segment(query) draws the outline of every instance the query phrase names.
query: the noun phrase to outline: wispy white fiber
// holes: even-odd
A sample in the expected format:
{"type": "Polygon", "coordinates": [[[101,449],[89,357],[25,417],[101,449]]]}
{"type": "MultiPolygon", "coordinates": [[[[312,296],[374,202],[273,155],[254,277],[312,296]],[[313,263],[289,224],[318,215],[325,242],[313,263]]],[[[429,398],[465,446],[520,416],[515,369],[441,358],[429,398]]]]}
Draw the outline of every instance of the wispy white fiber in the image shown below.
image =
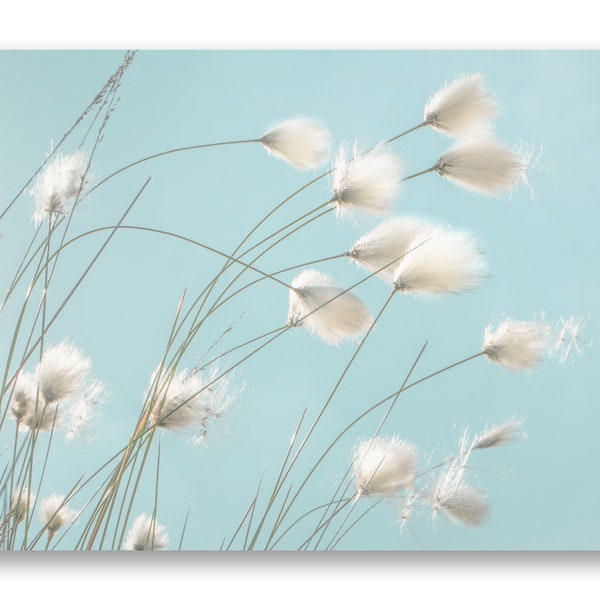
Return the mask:
{"type": "Polygon", "coordinates": [[[473,441],[472,450],[482,449],[486,449],[506,444],[523,439],[525,435],[522,428],[523,424],[523,419],[517,419],[513,417],[501,425],[493,426],[476,436],[473,441]]]}
{"type": "Polygon", "coordinates": [[[576,315],[572,315],[567,318],[562,318],[553,330],[552,334],[552,338],[549,343],[549,351],[551,356],[557,355],[559,364],[564,364],[570,357],[573,358],[580,355],[585,349],[585,344],[582,338],[582,334],[586,326],[586,318],[576,315]]]}
{"type": "Polygon", "coordinates": [[[35,201],[35,209],[33,217],[35,224],[38,225],[43,221],[47,214],[65,214],[69,209],[70,201],[78,196],[88,182],[86,175],[89,157],[82,151],[67,155],[59,154],[49,163],[38,177],[30,193],[35,201]]]}
{"type": "Polygon", "coordinates": [[[54,494],[43,499],[40,506],[40,517],[43,524],[46,529],[48,540],[51,541],[57,532],[64,526],[69,524],[77,518],[78,513],[70,508],[65,502],[65,497],[62,495],[54,494]]]}
{"type": "Polygon", "coordinates": [[[462,461],[453,461],[445,470],[439,478],[431,498],[434,516],[439,512],[444,513],[449,519],[471,528],[477,527],[483,524],[489,513],[489,507],[486,502],[486,495],[468,485],[463,479],[464,471],[462,461]]]}
{"type": "Polygon", "coordinates": [[[328,129],[313,119],[299,117],[287,120],[268,130],[259,141],[264,145],[268,152],[286,162],[296,169],[303,170],[313,169],[321,165],[329,159],[329,151],[331,134],[328,129]]]}
{"type": "Polygon", "coordinates": [[[485,275],[485,262],[482,254],[473,237],[469,233],[438,227],[432,227],[421,232],[412,239],[403,258],[394,271],[393,279],[395,288],[402,292],[433,295],[463,292],[474,289],[485,275]]]}
{"type": "Polygon", "coordinates": [[[469,191],[485,195],[498,197],[509,191],[519,183],[526,181],[526,165],[517,153],[491,139],[480,139],[480,140],[460,142],[451,148],[440,157],[433,168],[437,173],[469,191]]]}
{"type": "Polygon", "coordinates": [[[412,487],[414,482],[417,459],[416,447],[396,436],[391,437],[379,437],[362,441],[354,454],[353,465],[356,487],[356,500],[362,496],[373,496],[390,497],[405,489],[412,487]]]}
{"type": "Polygon", "coordinates": [[[332,179],[332,201],[336,207],[336,212],[341,215],[357,210],[378,215],[387,213],[392,207],[400,185],[403,167],[401,159],[389,152],[383,144],[366,153],[360,155],[355,145],[352,159],[346,159],[346,150],[342,147],[336,157],[332,179]]]}
{"type": "Polygon", "coordinates": [[[21,489],[16,489],[13,493],[11,500],[11,512],[14,523],[19,523],[23,521],[32,508],[35,501],[36,495],[26,487],[22,487],[21,489]]]}
{"type": "Polygon", "coordinates": [[[128,532],[124,545],[124,549],[128,551],[157,551],[164,550],[168,547],[169,539],[168,535],[164,526],[159,523],[154,519],[143,512],[135,520],[128,532]]]}
{"type": "Polygon", "coordinates": [[[538,365],[543,359],[547,349],[548,331],[548,326],[540,322],[527,322],[507,319],[494,329],[491,324],[485,329],[484,335],[483,352],[488,359],[508,369],[515,370],[531,369],[538,365]]]}
{"type": "Polygon", "coordinates": [[[292,281],[289,295],[288,326],[304,326],[330,344],[337,344],[344,339],[358,336],[366,332],[372,322],[372,317],[366,306],[353,294],[333,284],[329,276],[314,270],[310,269],[302,272],[292,281]]]}
{"type": "Polygon", "coordinates": [[[358,264],[363,266],[391,285],[394,279],[394,272],[400,261],[404,256],[412,239],[421,231],[430,227],[422,221],[415,218],[400,217],[387,220],[359,239],[353,246],[347,255],[351,259],[358,264]]]}
{"type": "Polygon", "coordinates": [[[481,73],[471,75],[464,74],[445,86],[434,94],[426,104],[424,112],[424,118],[427,125],[447,135],[463,138],[485,135],[491,128],[491,122],[497,115],[497,106],[496,101],[486,88],[481,73]]]}

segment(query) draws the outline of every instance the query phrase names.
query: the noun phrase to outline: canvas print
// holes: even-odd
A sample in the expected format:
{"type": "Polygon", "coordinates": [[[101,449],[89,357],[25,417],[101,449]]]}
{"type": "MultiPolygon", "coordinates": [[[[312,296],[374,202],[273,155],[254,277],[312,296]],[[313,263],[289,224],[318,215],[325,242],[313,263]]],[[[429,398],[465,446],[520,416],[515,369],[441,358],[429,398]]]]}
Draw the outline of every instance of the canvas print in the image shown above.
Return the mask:
{"type": "Polygon", "coordinates": [[[598,550],[597,354],[599,215],[596,151],[600,128],[598,53],[592,51],[222,50],[1,51],[0,56],[0,295],[2,386],[0,400],[0,549],[9,551],[260,551],[598,550]]]}

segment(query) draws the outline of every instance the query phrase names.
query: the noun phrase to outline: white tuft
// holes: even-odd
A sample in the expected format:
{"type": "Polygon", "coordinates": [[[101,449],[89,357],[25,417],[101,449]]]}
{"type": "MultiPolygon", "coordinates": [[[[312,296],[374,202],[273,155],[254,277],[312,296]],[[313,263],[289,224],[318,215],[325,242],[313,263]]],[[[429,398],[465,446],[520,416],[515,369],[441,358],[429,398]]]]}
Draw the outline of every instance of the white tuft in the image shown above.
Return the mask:
{"type": "Polygon", "coordinates": [[[506,444],[523,439],[525,435],[522,429],[523,420],[513,418],[500,425],[491,427],[480,434],[473,440],[472,450],[482,449],[486,449],[506,444]]]}
{"type": "Polygon", "coordinates": [[[481,73],[472,75],[462,75],[451,83],[446,85],[432,96],[426,105],[424,112],[424,118],[427,125],[447,135],[461,137],[472,137],[484,135],[491,129],[491,120],[497,116],[497,108],[496,101],[486,88],[481,73]]]}
{"type": "Polygon", "coordinates": [[[399,291],[417,294],[441,294],[456,293],[471,290],[477,286],[485,274],[485,260],[471,235],[460,231],[446,230],[440,227],[434,227],[417,234],[409,245],[405,256],[400,262],[394,273],[394,285],[399,291]]]}
{"type": "Polygon", "coordinates": [[[387,220],[357,241],[348,253],[348,257],[360,265],[364,266],[389,284],[393,284],[394,272],[400,261],[404,256],[412,239],[422,230],[426,227],[425,223],[417,219],[400,217],[387,220]]]}
{"type": "Polygon", "coordinates": [[[259,141],[264,145],[268,152],[286,162],[296,169],[305,170],[316,168],[328,160],[331,134],[327,128],[313,120],[305,118],[294,118],[283,122],[267,131],[259,141]]]}
{"type": "Polygon", "coordinates": [[[42,500],[40,508],[40,517],[45,528],[49,540],[52,540],[57,531],[77,518],[78,513],[69,508],[65,502],[65,496],[54,494],[42,500]]]}
{"type": "Polygon", "coordinates": [[[390,497],[405,489],[412,487],[414,481],[417,458],[416,450],[412,445],[396,436],[384,438],[375,438],[361,442],[354,455],[353,465],[356,482],[356,500],[362,496],[375,496],[390,497]]]}
{"type": "Polygon", "coordinates": [[[152,420],[159,427],[169,431],[180,431],[192,428],[197,429],[197,434],[193,441],[199,442],[207,435],[210,422],[220,417],[239,391],[234,390],[229,377],[220,375],[217,366],[210,371],[209,377],[205,379],[196,371],[185,369],[174,372],[156,369],[151,378],[151,384],[146,394],[149,398],[152,420]]]}
{"type": "Polygon", "coordinates": [[[507,319],[494,330],[489,324],[484,334],[483,352],[489,360],[495,362],[508,369],[514,370],[531,369],[543,360],[547,345],[548,328],[544,323],[534,322],[523,322],[507,319]]]}
{"type": "Polygon", "coordinates": [[[91,361],[83,355],[81,351],[68,341],[64,341],[56,345],[50,346],[43,354],[36,371],[41,394],[44,402],[49,403],[63,401],[81,392],[91,367],[91,361]]]}
{"type": "Polygon", "coordinates": [[[456,184],[470,191],[491,196],[500,196],[511,189],[519,183],[526,181],[526,164],[515,152],[491,139],[482,139],[475,141],[461,142],[452,147],[439,158],[433,169],[456,184]]]}
{"type": "Polygon", "coordinates": [[[355,210],[376,214],[383,214],[389,212],[399,189],[403,167],[402,161],[396,156],[388,152],[384,146],[380,145],[365,154],[359,154],[355,146],[353,159],[345,159],[345,149],[340,149],[335,162],[332,187],[333,199],[338,214],[343,214],[355,210]]]}
{"type": "Polygon", "coordinates": [[[49,163],[38,177],[31,191],[35,201],[35,211],[33,217],[35,224],[39,225],[44,219],[47,214],[64,214],[69,208],[69,202],[78,196],[88,182],[86,176],[89,158],[83,151],[77,151],[70,155],[58,155],[49,163]]]}
{"type": "Polygon", "coordinates": [[[464,469],[464,461],[453,461],[439,478],[431,498],[434,517],[440,510],[450,519],[471,528],[482,525],[489,513],[489,508],[486,502],[486,495],[474,489],[465,483],[463,479],[464,469]]]}
{"type": "Polygon", "coordinates": [[[124,549],[130,551],[157,551],[166,549],[169,543],[169,539],[165,527],[144,513],[141,513],[135,520],[128,532],[124,545],[124,549]]]}
{"type": "Polygon", "coordinates": [[[26,487],[14,490],[11,500],[11,511],[12,517],[15,523],[19,523],[22,522],[30,511],[35,501],[36,495],[26,487]]]}
{"type": "Polygon", "coordinates": [[[372,316],[366,307],[356,296],[333,284],[329,277],[315,270],[305,270],[292,281],[289,296],[288,326],[304,326],[330,344],[337,344],[344,339],[355,337],[365,332],[372,325],[372,316]]]}

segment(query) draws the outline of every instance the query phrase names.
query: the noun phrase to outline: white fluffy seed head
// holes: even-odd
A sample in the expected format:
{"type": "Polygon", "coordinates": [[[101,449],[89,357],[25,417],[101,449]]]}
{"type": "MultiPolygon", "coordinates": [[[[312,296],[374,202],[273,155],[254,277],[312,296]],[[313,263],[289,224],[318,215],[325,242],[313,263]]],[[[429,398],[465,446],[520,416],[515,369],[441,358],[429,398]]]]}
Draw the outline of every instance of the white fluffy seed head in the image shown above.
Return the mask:
{"type": "Polygon", "coordinates": [[[472,290],[480,283],[485,274],[485,262],[482,254],[472,236],[464,232],[436,227],[423,230],[414,237],[408,247],[405,255],[396,268],[393,276],[395,288],[400,291],[415,294],[425,294],[432,295],[456,293],[472,290]]]}
{"type": "Polygon", "coordinates": [[[77,516],[77,512],[72,510],[65,504],[65,496],[54,494],[42,500],[40,508],[40,517],[45,528],[50,541],[59,529],[73,521],[77,516]]]}
{"type": "Polygon", "coordinates": [[[483,351],[488,359],[508,369],[515,370],[531,369],[538,365],[543,359],[547,348],[548,327],[543,323],[518,321],[511,319],[507,319],[494,329],[489,324],[484,333],[483,351]]]}
{"type": "Polygon", "coordinates": [[[56,345],[51,346],[44,352],[36,370],[36,374],[42,398],[47,403],[60,402],[80,393],[84,386],[91,367],[91,361],[83,355],[81,351],[70,342],[64,341],[56,345]]]}
{"type": "Polygon", "coordinates": [[[522,419],[513,418],[500,425],[491,427],[480,434],[473,440],[472,450],[482,449],[486,449],[506,444],[523,439],[525,435],[522,429],[523,421],[522,419]]]}
{"type": "Polygon", "coordinates": [[[368,309],[356,296],[333,284],[329,277],[315,270],[310,269],[302,272],[292,281],[289,295],[288,326],[304,326],[330,344],[336,345],[344,339],[358,336],[364,333],[370,326],[372,322],[372,317],[368,309]]]}
{"type": "Polygon", "coordinates": [[[460,523],[470,528],[481,526],[485,521],[489,514],[489,507],[486,502],[486,498],[485,494],[462,483],[454,488],[442,489],[436,490],[436,494],[434,500],[434,511],[441,511],[452,520],[460,523]]]}
{"type": "Polygon", "coordinates": [[[35,501],[36,495],[26,487],[14,490],[11,500],[11,511],[12,517],[15,523],[19,523],[22,522],[30,511],[35,501]]]}
{"type": "Polygon", "coordinates": [[[316,168],[328,160],[331,134],[329,130],[315,120],[300,117],[287,120],[268,130],[259,141],[263,144],[269,153],[286,162],[296,169],[305,170],[316,168]]]}
{"type": "Polygon", "coordinates": [[[485,87],[482,74],[467,75],[463,74],[451,83],[447,84],[433,95],[425,106],[424,118],[427,125],[447,135],[463,138],[479,136],[488,133],[491,127],[491,120],[497,116],[497,106],[495,100],[485,87]]]}
{"type": "MultiPolygon", "coordinates": [[[[35,407],[37,391],[37,381],[34,375],[24,371],[19,374],[15,384],[13,394],[10,403],[10,410],[13,417],[19,424],[26,422],[31,412],[35,407]]],[[[44,401],[40,400],[41,404],[44,401]]]]}
{"type": "Polygon", "coordinates": [[[416,449],[412,445],[396,436],[391,437],[379,437],[361,442],[354,455],[353,466],[356,483],[356,498],[363,496],[373,496],[390,497],[412,486],[414,481],[417,459],[416,449]]]}
{"type": "Polygon", "coordinates": [[[63,214],[68,210],[70,201],[78,196],[88,182],[86,175],[89,157],[82,151],[78,151],[69,155],[57,155],[52,161],[48,163],[44,170],[38,177],[31,191],[35,201],[35,210],[33,218],[36,225],[42,222],[47,214],[63,214]]]}
{"type": "Polygon", "coordinates": [[[164,550],[168,547],[169,539],[165,527],[144,513],[141,513],[135,520],[128,532],[124,545],[124,549],[130,551],[155,551],[164,550]]]}
{"type": "Polygon", "coordinates": [[[485,195],[498,197],[509,191],[519,183],[526,181],[526,165],[520,157],[512,150],[491,139],[481,139],[472,141],[461,142],[452,147],[439,158],[433,168],[439,174],[456,184],[470,191],[485,195]]]}
{"type": "Polygon", "coordinates": [[[400,261],[404,256],[412,240],[419,232],[428,227],[423,221],[413,218],[400,217],[390,219],[384,222],[367,234],[363,236],[356,242],[348,253],[348,257],[358,264],[363,266],[388,283],[393,284],[394,272],[400,261]]]}
{"type": "Polygon", "coordinates": [[[332,179],[332,201],[335,205],[337,214],[342,215],[357,211],[380,215],[390,211],[400,186],[403,164],[400,158],[390,153],[382,144],[367,153],[359,154],[355,145],[353,159],[346,159],[346,148],[340,148],[335,162],[332,179]]]}

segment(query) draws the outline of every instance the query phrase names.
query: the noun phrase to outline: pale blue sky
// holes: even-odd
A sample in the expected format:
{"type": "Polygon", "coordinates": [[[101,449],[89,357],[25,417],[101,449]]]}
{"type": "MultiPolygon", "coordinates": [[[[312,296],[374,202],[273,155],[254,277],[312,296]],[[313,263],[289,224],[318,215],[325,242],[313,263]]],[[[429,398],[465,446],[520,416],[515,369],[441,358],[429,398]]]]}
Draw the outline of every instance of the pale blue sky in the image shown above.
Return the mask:
{"type": "MultiPolygon", "coordinates": [[[[393,213],[413,215],[474,232],[485,252],[492,277],[473,293],[433,300],[396,297],[346,378],[315,437],[296,481],[336,434],[366,408],[396,389],[423,343],[429,344],[416,372],[418,377],[479,351],[485,326],[506,316],[527,320],[544,314],[551,323],[575,313],[589,322],[581,341],[586,350],[572,362],[549,361],[531,373],[513,373],[480,359],[414,388],[399,402],[383,431],[411,440],[433,463],[453,451],[464,426],[473,432],[516,415],[525,418],[526,440],[479,456],[474,482],[488,494],[492,510],[488,522],[474,531],[444,521],[421,519],[402,533],[389,506],[379,505],[339,544],[338,549],[395,550],[597,550],[598,456],[595,442],[599,411],[592,381],[597,371],[597,256],[598,188],[595,177],[595,150],[600,128],[598,52],[552,51],[140,51],[125,76],[118,104],[95,156],[93,170],[98,180],[140,157],[182,146],[257,137],[278,121],[298,114],[318,118],[333,132],[333,151],[345,141],[367,148],[419,123],[429,95],[462,73],[481,72],[502,109],[494,132],[503,143],[531,151],[530,188],[522,186],[509,197],[490,199],[473,195],[432,174],[404,184],[393,213]]],[[[263,490],[268,490],[303,408],[314,418],[352,353],[351,344],[333,348],[300,330],[291,331],[241,367],[236,380],[246,388],[200,448],[193,448],[186,435],[162,434],[158,520],[167,527],[175,548],[189,506],[190,514],[184,544],[185,549],[216,549],[236,528],[264,471],[263,490]]],[[[181,293],[196,294],[218,270],[221,259],[179,242],[135,232],[118,233],[51,332],[53,342],[70,336],[93,359],[95,375],[111,388],[93,444],[56,441],[45,485],[46,493],[65,492],[81,474],[91,472],[125,441],[137,416],[148,379],[158,361],[181,293]]],[[[107,183],[78,210],[74,232],[114,224],[149,175],[153,179],[127,219],[127,224],[162,228],[228,251],[263,214],[312,178],[267,155],[259,145],[243,145],[179,153],[142,164],[107,183]]],[[[13,197],[119,64],[123,53],[112,51],[1,52],[0,57],[0,165],[2,208],[13,197]]],[[[236,324],[219,347],[226,348],[285,323],[288,292],[267,281],[231,303],[194,343],[183,366],[191,367],[229,325],[236,324]]],[[[377,218],[342,223],[329,214],[260,263],[270,271],[342,252],[378,222],[377,218]]],[[[342,440],[307,488],[298,514],[328,500],[358,438],[372,434],[379,421],[369,418],[342,440]]],[[[30,199],[25,195],[0,224],[4,286],[33,231],[30,199]]],[[[420,130],[392,145],[410,173],[430,167],[452,141],[431,130],[420,130]]],[[[277,227],[328,199],[327,181],[321,181],[296,198],[272,223],[277,227]]],[[[57,285],[73,282],[101,242],[100,235],[64,258],[57,285]]],[[[371,280],[356,290],[375,314],[389,293],[380,281],[371,280]]],[[[318,267],[348,286],[364,275],[357,268],[338,260],[318,267]]],[[[152,460],[134,511],[152,512],[154,488],[152,460]]],[[[65,144],[65,151],[76,149],[87,127],[84,123],[65,144]]],[[[3,315],[2,332],[8,331],[10,311],[3,315]]]]}

